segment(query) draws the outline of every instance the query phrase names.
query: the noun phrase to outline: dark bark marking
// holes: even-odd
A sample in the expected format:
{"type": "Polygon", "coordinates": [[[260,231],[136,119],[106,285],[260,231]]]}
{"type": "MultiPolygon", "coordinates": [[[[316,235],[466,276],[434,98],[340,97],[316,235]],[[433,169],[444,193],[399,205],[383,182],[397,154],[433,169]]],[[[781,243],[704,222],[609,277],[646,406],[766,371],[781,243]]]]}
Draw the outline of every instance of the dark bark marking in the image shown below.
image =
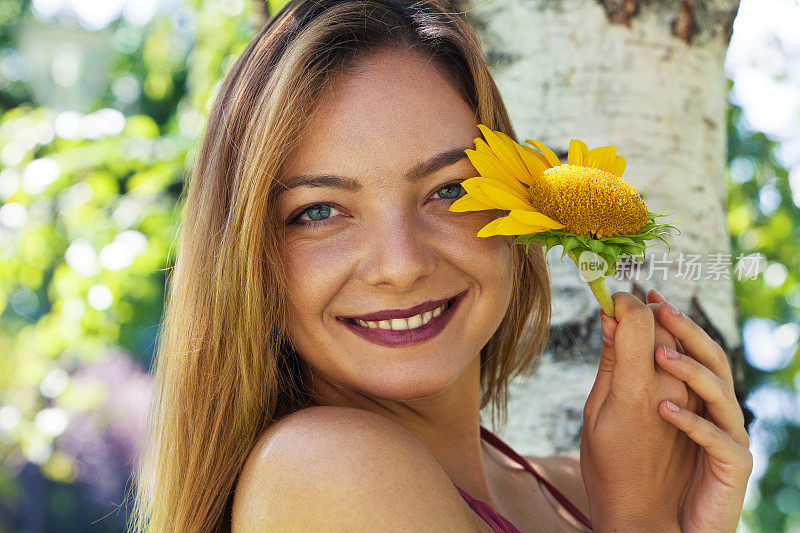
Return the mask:
{"type": "Polygon", "coordinates": [[[600,0],[600,3],[604,6],[609,21],[613,23],[619,23],[630,27],[630,21],[632,17],[638,13],[639,4],[639,0],[600,0]]]}
{"type": "Polygon", "coordinates": [[[691,44],[692,39],[698,30],[691,3],[684,0],[678,6],[676,15],[672,22],[672,34],[678,37],[688,44],[691,44]]]}
{"type": "Polygon", "coordinates": [[[554,361],[579,361],[589,359],[599,359],[602,338],[598,320],[596,315],[576,321],[568,322],[556,325],[551,324],[546,348],[550,353],[554,361]]]}

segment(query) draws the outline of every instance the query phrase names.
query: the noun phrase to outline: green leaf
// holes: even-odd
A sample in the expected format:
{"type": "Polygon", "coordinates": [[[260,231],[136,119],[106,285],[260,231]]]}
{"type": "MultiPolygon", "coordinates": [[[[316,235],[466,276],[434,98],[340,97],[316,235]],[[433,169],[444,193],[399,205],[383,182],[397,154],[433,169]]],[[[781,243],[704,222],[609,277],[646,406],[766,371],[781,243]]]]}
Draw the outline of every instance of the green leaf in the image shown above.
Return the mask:
{"type": "Polygon", "coordinates": [[[621,246],[616,244],[611,243],[605,245],[606,252],[615,258],[619,255],[621,248],[621,246]]]}
{"type": "Polygon", "coordinates": [[[588,247],[591,251],[595,253],[599,253],[605,250],[605,245],[600,241],[594,239],[590,239],[588,243],[588,247]]]}
{"type": "Polygon", "coordinates": [[[622,236],[618,237],[613,237],[601,239],[604,243],[623,244],[632,244],[633,242],[631,238],[626,236],[622,236]]]}
{"type": "Polygon", "coordinates": [[[621,248],[621,253],[624,253],[633,255],[637,255],[643,253],[643,251],[642,247],[630,245],[623,245],[621,248]]]}

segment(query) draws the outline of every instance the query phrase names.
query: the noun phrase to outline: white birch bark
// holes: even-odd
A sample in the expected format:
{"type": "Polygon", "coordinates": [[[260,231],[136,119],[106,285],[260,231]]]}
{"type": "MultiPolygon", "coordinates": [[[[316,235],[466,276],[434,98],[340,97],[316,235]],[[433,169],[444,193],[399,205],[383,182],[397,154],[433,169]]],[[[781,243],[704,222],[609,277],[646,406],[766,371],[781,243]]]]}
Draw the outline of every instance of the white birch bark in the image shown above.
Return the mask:
{"type": "MultiPolygon", "coordinates": [[[[727,82],[722,68],[737,0],[706,1],[692,9],[691,3],[672,0],[642,2],[627,0],[472,0],[460,4],[478,31],[520,142],[532,137],[565,154],[570,138],[582,139],[591,147],[615,145],[628,162],[623,178],[645,193],[649,211],[680,211],[676,215],[656,220],[675,224],[683,234],[670,236],[670,254],[662,242],[648,250],[637,281],[606,279],[610,292],[655,288],[704,327],[727,351],[740,381],[741,344],[733,292],[735,257],[727,256],[727,264],[714,261],[712,253],[731,254],[726,218],[726,196],[723,177],[726,161],[726,108],[727,82]],[[700,254],[700,280],[678,272],[680,255],[700,254]],[[653,259],[666,259],[667,274],[648,274],[653,259]],[[715,262],[725,271],[717,280],[708,267],[715,262]]],[[[601,348],[598,305],[568,257],[560,262],[561,247],[556,247],[548,254],[553,288],[553,345],[543,358],[532,380],[512,383],[508,426],[497,431],[520,453],[535,455],[578,455],[583,406],[594,381],[601,348]]]]}

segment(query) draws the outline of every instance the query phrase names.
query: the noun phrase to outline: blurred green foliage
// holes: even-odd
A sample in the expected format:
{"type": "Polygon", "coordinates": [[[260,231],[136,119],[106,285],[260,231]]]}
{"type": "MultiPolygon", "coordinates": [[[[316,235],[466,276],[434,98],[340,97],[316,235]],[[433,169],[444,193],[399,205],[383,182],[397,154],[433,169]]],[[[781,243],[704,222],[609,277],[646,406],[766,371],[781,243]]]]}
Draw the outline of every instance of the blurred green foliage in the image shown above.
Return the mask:
{"type": "MultiPolygon", "coordinates": [[[[750,131],[743,122],[743,112],[737,105],[730,105],[728,115],[728,168],[727,172],[728,220],[734,258],[740,253],[762,253],[766,260],[766,269],[773,269],[773,275],[735,281],[734,290],[740,309],[739,322],[743,325],[749,320],[762,318],[774,321],[775,325],[797,325],[800,321],[800,210],[795,202],[800,200],[800,190],[792,191],[789,179],[789,170],[782,165],[777,155],[779,145],[762,133],[750,131]]],[[[798,403],[795,396],[794,405],[770,405],[767,411],[794,410],[794,417],[779,417],[758,421],[759,430],[764,432],[770,456],[766,471],[757,484],[757,506],[743,513],[743,519],[752,531],[800,531],[800,413],[796,412],[798,403]]],[[[792,394],[800,393],[800,346],[786,366],[767,372],[748,364],[745,382],[748,390],[754,391],[763,386],[787,392],[785,398],[773,397],[788,403],[792,394]]],[[[761,342],[774,344],[777,339],[771,338],[761,342]]]]}
{"type": "MultiPolygon", "coordinates": [[[[0,257],[0,452],[0,501],[12,506],[23,498],[16,477],[23,464],[32,463],[61,487],[77,483],[80,472],[76,460],[60,443],[64,432],[77,414],[99,410],[111,391],[99,381],[93,387],[72,377],[113,345],[125,349],[145,370],[151,364],[164,296],[166,271],[173,263],[179,212],[175,209],[210,102],[219,80],[252,36],[255,2],[243,0],[187,1],[158,12],[154,19],[140,28],[117,19],[110,27],[112,48],[105,85],[91,103],[91,113],[63,113],[37,103],[26,76],[0,78],[0,257]]],[[[732,254],[761,252],[771,265],[782,265],[787,272],[781,284],[768,284],[762,276],[734,281],[742,325],[752,317],[767,317],[779,324],[797,322],[800,305],[800,212],[792,200],[787,171],[777,160],[775,143],[740,126],[741,109],[731,105],[729,119],[729,168],[728,193],[732,254]],[[760,195],[777,195],[777,207],[765,213],[759,206],[760,195]]],[[[760,503],[743,517],[754,531],[783,531],[800,521],[790,499],[800,486],[800,430],[787,421],[775,430],[782,437],[758,486],[760,503]]],[[[29,0],[0,0],[0,72],[23,72],[14,28],[31,13],[29,0]]],[[[789,365],[770,374],[748,366],[746,383],[751,390],[766,382],[797,391],[800,357],[797,353],[789,365]]],[[[69,500],[61,491],[51,506],[52,519],[57,519],[59,504],[69,500]]],[[[267,2],[273,13],[285,2],[267,2]]]]}
{"type": "MultiPolygon", "coordinates": [[[[5,505],[22,502],[15,478],[25,463],[37,463],[48,478],[60,483],[76,483],[80,471],[74,457],[60,448],[61,439],[70,421],[83,412],[98,410],[111,392],[99,379],[94,387],[71,378],[78,370],[99,358],[109,346],[120,346],[148,369],[156,346],[156,335],[164,300],[166,271],[173,263],[179,215],[176,206],[209,103],[218,81],[252,36],[251,2],[196,1],[160,10],[148,24],[139,28],[120,19],[110,25],[112,47],[105,88],[94,97],[90,113],[62,112],[36,104],[25,78],[25,68],[18,68],[19,78],[0,81],[0,199],[0,381],[0,501],[5,505]]],[[[32,15],[29,2],[0,0],[1,47],[0,69],[25,61],[16,45],[15,28],[32,15]]]]}
{"type": "MultiPolygon", "coordinates": [[[[800,210],[793,200],[793,194],[789,181],[789,170],[780,163],[777,156],[778,144],[762,133],[749,131],[742,123],[742,109],[731,104],[728,115],[728,225],[731,235],[734,254],[759,252],[767,258],[767,269],[771,266],[779,272],[785,271],[785,276],[775,276],[781,283],[777,284],[769,277],[762,276],[735,285],[736,298],[740,305],[741,319],[756,317],[770,318],[780,324],[800,322],[800,210]]],[[[781,385],[792,387],[800,370],[800,349],[789,365],[771,373],[770,379],[781,385]]],[[[752,371],[748,385],[752,389],[766,377],[752,371]]],[[[795,196],[800,202],[800,191],[795,191],[795,196]]]]}

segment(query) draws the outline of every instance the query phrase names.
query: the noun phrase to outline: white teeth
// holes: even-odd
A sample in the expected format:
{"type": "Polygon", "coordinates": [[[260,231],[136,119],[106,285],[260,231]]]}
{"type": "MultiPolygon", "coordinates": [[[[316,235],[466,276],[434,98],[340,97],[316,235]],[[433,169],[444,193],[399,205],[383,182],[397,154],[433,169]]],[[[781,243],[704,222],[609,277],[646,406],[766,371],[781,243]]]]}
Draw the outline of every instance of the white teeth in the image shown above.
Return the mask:
{"type": "Polygon", "coordinates": [[[359,319],[355,319],[358,325],[374,329],[399,330],[403,330],[414,329],[422,326],[426,324],[433,318],[439,316],[442,312],[448,308],[448,302],[432,311],[431,311],[405,318],[400,319],[382,320],[377,322],[373,321],[367,322],[359,319]]]}
{"type": "Polygon", "coordinates": [[[391,329],[396,330],[405,330],[409,328],[408,320],[404,318],[399,319],[391,319],[390,323],[391,325],[391,329]]]}

